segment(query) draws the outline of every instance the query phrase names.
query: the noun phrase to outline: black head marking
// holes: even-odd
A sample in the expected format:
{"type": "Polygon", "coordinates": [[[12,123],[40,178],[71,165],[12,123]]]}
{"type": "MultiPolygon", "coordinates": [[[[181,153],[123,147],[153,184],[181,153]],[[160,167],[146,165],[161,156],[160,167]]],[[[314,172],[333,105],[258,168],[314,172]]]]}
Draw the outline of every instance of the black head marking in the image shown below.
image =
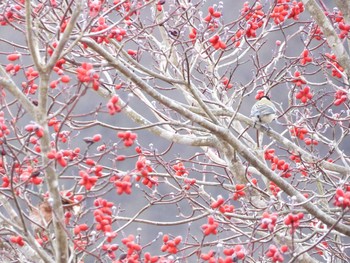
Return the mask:
{"type": "Polygon", "coordinates": [[[265,98],[269,100],[270,100],[270,97],[266,95],[262,96],[259,100],[263,99],[261,98],[265,98]]]}

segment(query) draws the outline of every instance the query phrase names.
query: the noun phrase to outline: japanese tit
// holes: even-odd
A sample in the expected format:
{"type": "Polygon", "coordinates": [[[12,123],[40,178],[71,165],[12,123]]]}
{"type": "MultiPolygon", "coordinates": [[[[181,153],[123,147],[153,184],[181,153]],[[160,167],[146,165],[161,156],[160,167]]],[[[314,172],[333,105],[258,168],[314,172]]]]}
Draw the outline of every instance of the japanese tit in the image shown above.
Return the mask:
{"type": "Polygon", "coordinates": [[[262,96],[252,107],[250,116],[254,121],[256,123],[264,124],[268,124],[272,122],[276,117],[276,108],[274,104],[273,104],[268,96],[262,96]]]}

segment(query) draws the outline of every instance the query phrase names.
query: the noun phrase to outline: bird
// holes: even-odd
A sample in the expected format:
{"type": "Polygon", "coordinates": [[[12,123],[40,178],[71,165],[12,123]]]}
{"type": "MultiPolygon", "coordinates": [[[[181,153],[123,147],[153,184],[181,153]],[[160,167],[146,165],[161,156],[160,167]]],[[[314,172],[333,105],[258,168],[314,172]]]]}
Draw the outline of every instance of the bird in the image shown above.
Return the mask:
{"type": "MultiPolygon", "coordinates": [[[[29,210],[29,218],[32,222],[32,227],[33,231],[37,234],[41,234],[48,230],[49,225],[52,223],[53,215],[52,201],[48,198],[44,198],[38,205],[32,205],[28,200],[29,210]]],[[[81,203],[81,199],[79,202],[78,199],[79,194],[74,197],[78,198],[76,199],[72,196],[64,196],[66,195],[65,191],[61,191],[61,201],[65,212],[69,211],[73,211],[74,215],[80,213],[81,203]]]]}
{"type": "Polygon", "coordinates": [[[45,230],[51,222],[52,220],[52,208],[50,204],[47,200],[46,200],[42,202],[36,207],[31,205],[29,208],[30,208],[30,212],[29,217],[32,222],[32,226],[35,233],[38,233],[46,231],[45,230]]]}
{"type": "Polygon", "coordinates": [[[256,123],[263,124],[267,124],[267,125],[273,121],[276,117],[276,112],[277,110],[275,106],[268,96],[264,95],[252,106],[250,117],[254,120],[254,127],[256,123]]]}

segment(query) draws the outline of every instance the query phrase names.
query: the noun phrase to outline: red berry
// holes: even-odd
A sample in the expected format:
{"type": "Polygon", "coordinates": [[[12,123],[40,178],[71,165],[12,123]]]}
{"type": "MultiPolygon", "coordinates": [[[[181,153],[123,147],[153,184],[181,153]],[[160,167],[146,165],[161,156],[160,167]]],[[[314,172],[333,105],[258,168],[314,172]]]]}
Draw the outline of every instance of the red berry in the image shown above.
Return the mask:
{"type": "Polygon", "coordinates": [[[21,57],[21,54],[15,53],[8,55],[7,58],[9,61],[14,61],[21,57]]]}
{"type": "Polygon", "coordinates": [[[69,83],[70,81],[70,77],[67,75],[63,75],[65,76],[62,76],[60,80],[61,80],[61,82],[65,83],[69,83]]]}

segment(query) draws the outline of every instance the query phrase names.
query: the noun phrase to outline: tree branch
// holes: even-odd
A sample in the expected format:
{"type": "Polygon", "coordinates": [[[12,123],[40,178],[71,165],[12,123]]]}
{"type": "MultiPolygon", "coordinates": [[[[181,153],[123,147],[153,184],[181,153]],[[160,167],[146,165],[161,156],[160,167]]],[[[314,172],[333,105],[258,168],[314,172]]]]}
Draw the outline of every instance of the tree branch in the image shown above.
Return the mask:
{"type": "Polygon", "coordinates": [[[330,227],[333,226],[335,230],[346,235],[350,236],[350,227],[340,223],[337,224],[337,221],[323,212],[316,206],[310,202],[298,191],[290,184],[272,171],[272,170],[267,167],[248,149],[236,137],[232,135],[228,129],[219,126],[212,123],[200,116],[179,105],[179,104],[159,93],[134,73],[118,61],[111,55],[93,41],[88,39],[82,40],[91,48],[101,55],[103,57],[117,70],[127,77],[142,90],[159,102],[203,127],[207,129],[218,137],[231,145],[236,151],[253,165],[259,172],[272,181],[291,197],[295,196],[304,208],[311,214],[330,227]]]}
{"type": "MultiPolygon", "coordinates": [[[[331,48],[336,56],[339,63],[345,70],[346,74],[349,79],[350,73],[350,59],[349,55],[346,51],[344,46],[337,34],[334,28],[332,23],[331,23],[315,0],[302,0],[305,6],[305,7],[314,19],[326,37],[328,43],[331,48]]],[[[346,2],[345,0],[341,2],[346,2]]]]}

